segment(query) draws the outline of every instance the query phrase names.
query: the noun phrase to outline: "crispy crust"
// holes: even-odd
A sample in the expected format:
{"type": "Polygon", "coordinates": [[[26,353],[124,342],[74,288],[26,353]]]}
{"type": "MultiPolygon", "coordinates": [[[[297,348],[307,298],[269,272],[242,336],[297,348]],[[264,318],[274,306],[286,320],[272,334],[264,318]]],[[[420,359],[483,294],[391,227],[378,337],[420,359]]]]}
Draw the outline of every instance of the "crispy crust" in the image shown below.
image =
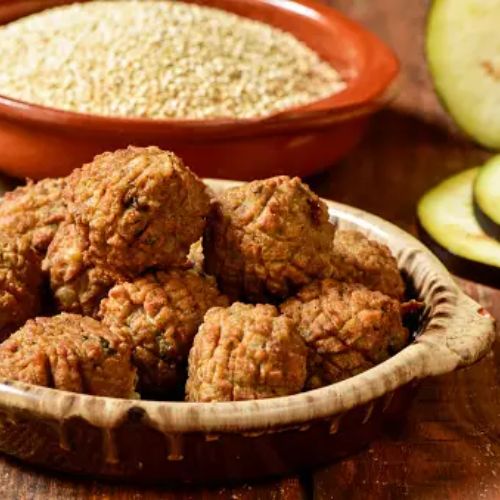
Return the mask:
{"type": "Polygon", "coordinates": [[[139,381],[139,391],[151,394],[161,394],[173,389],[176,385],[184,382],[187,356],[195,335],[206,311],[212,307],[228,305],[228,299],[220,294],[213,279],[203,276],[192,270],[185,271],[175,270],[168,272],[159,272],[146,275],[133,281],[115,286],[101,305],[100,314],[104,323],[113,329],[119,328],[133,339],[133,360],[138,369],[139,381]]]}
{"type": "Polygon", "coordinates": [[[50,318],[37,318],[28,322],[0,346],[0,376],[38,385],[74,392],[104,396],[129,398],[134,396],[135,370],[131,363],[131,348],[127,340],[111,332],[99,322],[87,317],[64,313],[50,318]]]}
{"type": "Polygon", "coordinates": [[[60,223],[65,219],[67,212],[62,195],[65,185],[65,179],[45,179],[35,183],[28,181],[27,185],[4,194],[0,201],[0,231],[9,233],[18,236],[27,236],[32,246],[40,255],[44,255],[60,223]]]}
{"type": "Polygon", "coordinates": [[[404,347],[408,341],[409,333],[402,325],[401,306],[399,302],[379,292],[370,290],[359,284],[342,283],[332,279],[327,279],[310,284],[303,288],[298,294],[281,305],[281,311],[298,325],[299,332],[309,348],[307,389],[312,389],[333,383],[357,374],[383,361],[404,347]]]}
{"type": "Polygon", "coordinates": [[[204,262],[203,245],[201,239],[191,245],[187,260],[187,265],[195,270],[200,273],[203,273],[204,266],[204,262]]]}
{"type": "Polygon", "coordinates": [[[332,259],[333,268],[332,277],[340,281],[351,283],[360,283],[372,290],[377,290],[385,294],[398,299],[402,299],[405,292],[405,286],[398,268],[396,260],[387,246],[368,238],[358,231],[352,230],[338,230],[335,235],[332,259]]]}
{"type": "Polygon", "coordinates": [[[75,224],[68,220],[60,226],[48,250],[47,255],[43,263],[43,270],[49,274],[50,283],[57,309],[62,311],[96,317],[101,300],[106,296],[110,288],[123,278],[113,271],[102,266],[93,266],[88,259],[88,243],[83,232],[78,230],[75,224]]]}
{"type": "Polygon", "coordinates": [[[71,176],[65,193],[69,208],[77,224],[86,232],[89,242],[89,256],[93,262],[122,273],[132,278],[151,267],[167,268],[183,264],[191,244],[198,240],[202,233],[209,208],[209,199],[204,184],[172,153],[163,151],[155,147],[142,148],[130,147],[126,149],[99,155],[92,162],[73,172],[71,176]]]}
{"type": "Polygon", "coordinates": [[[328,277],[331,272],[330,256],[332,251],[335,228],[329,221],[327,207],[300,179],[283,176],[254,182],[223,192],[213,206],[203,240],[205,259],[205,268],[207,272],[216,276],[221,290],[233,299],[245,299],[254,302],[263,302],[276,298],[281,299],[295,292],[297,288],[319,278],[328,277]]]}
{"type": "Polygon", "coordinates": [[[292,321],[280,315],[275,307],[270,305],[258,305],[254,306],[235,302],[230,308],[214,308],[208,311],[196,337],[189,356],[189,377],[186,386],[186,399],[190,401],[232,401],[265,398],[288,395],[300,392],[304,384],[306,376],[306,358],[307,350],[292,321]]]}
{"type": "Polygon", "coordinates": [[[31,247],[29,237],[16,238],[6,234],[0,234],[0,340],[4,339],[13,331],[22,325],[25,321],[38,313],[40,306],[40,287],[42,280],[42,275],[39,257],[31,247]]]}

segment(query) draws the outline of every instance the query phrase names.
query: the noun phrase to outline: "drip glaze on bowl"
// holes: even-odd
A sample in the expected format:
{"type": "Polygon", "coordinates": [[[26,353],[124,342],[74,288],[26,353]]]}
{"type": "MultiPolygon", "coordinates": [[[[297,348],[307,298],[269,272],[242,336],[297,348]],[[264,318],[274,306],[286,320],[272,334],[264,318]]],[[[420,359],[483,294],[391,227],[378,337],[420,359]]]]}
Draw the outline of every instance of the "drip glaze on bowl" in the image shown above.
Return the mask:
{"type": "MultiPolygon", "coordinates": [[[[360,449],[379,434],[384,423],[403,418],[421,379],[450,372],[478,361],[490,350],[494,337],[494,320],[484,309],[461,292],[441,263],[416,239],[384,220],[354,208],[327,201],[331,217],[337,220],[341,228],[355,228],[373,238],[387,243],[397,259],[400,268],[412,283],[419,298],[426,303],[427,318],[412,343],[388,360],[358,375],[329,386],[291,396],[251,401],[214,403],[159,402],[104,398],[72,393],[5,380],[0,385],[0,450],[23,460],[46,468],[79,474],[125,479],[129,481],[202,483],[259,478],[271,475],[286,474],[327,463],[360,449]]],[[[208,181],[208,185],[215,190],[233,186],[230,181],[208,181]]]]}

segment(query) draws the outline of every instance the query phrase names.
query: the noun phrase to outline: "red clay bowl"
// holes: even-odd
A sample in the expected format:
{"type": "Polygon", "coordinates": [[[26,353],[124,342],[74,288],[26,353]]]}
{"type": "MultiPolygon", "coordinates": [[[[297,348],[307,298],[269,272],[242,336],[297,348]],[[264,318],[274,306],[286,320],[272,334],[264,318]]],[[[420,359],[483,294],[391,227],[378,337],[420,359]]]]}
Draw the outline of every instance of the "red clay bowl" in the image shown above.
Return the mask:
{"type": "MultiPolygon", "coordinates": [[[[63,176],[101,152],[133,145],[157,145],[164,149],[176,151],[200,176],[242,179],[260,178],[280,174],[307,176],[329,166],[349,151],[360,138],[369,115],[384,105],[393,93],[392,83],[398,72],[398,63],[392,52],[376,37],[334,10],[309,0],[187,0],[193,3],[214,6],[279,27],[292,33],[317,52],[337,69],[348,84],[346,90],[329,98],[260,119],[168,120],[105,117],[68,112],[39,106],[0,96],[0,170],[13,176],[36,178],[63,176]]],[[[4,0],[0,6],[0,23],[4,23],[51,6],[71,3],[71,0],[4,0]]]]}
{"type": "MultiPolygon", "coordinates": [[[[413,284],[418,295],[425,303],[427,314],[417,338],[407,347],[386,361],[356,376],[329,386],[291,396],[251,401],[207,403],[161,402],[105,398],[67,392],[0,379],[0,451],[36,465],[77,474],[106,477],[121,481],[186,483],[227,482],[295,472],[327,463],[358,450],[376,437],[384,424],[402,419],[420,379],[440,375],[474,363],[489,352],[494,339],[494,320],[481,306],[463,294],[439,260],[416,239],[382,219],[350,207],[328,201],[330,215],[343,228],[355,228],[389,245],[401,269],[413,284]]],[[[206,181],[213,190],[224,189],[233,185],[229,181],[212,181],[206,181]]]]}

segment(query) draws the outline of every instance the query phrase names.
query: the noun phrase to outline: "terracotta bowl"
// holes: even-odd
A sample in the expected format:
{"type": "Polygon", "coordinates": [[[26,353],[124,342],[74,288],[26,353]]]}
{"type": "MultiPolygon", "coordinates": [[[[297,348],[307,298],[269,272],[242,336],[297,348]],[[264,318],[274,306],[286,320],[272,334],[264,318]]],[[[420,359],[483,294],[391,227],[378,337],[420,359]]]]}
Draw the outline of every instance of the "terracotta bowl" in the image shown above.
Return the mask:
{"type": "MultiPolygon", "coordinates": [[[[359,449],[376,436],[385,422],[401,418],[418,382],[424,378],[440,375],[474,363],[488,352],[494,339],[494,321],[486,311],[461,292],[441,263],[416,239],[389,223],[362,211],[328,201],[331,217],[338,220],[340,227],[353,227],[388,244],[397,257],[401,269],[409,278],[427,309],[426,320],[417,337],[410,345],[385,362],[361,374],[333,385],[293,396],[246,402],[204,403],[160,402],[113,399],[76,394],[4,380],[0,384],[0,450],[28,462],[49,468],[73,473],[144,482],[203,482],[243,480],[293,472],[326,463],[359,449]]],[[[216,190],[229,187],[235,183],[211,180],[207,183],[216,190]]]]}
{"type": "MultiPolygon", "coordinates": [[[[337,68],[348,85],[345,91],[310,105],[288,110],[263,119],[165,120],[102,117],[68,112],[34,105],[0,96],[0,170],[13,176],[35,178],[63,176],[101,152],[125,147],[130,144],[147,146],[152,144],[177,153],[201,176],[247,180],[281,174],[306,176],[331,165],[353,147],[361,136],[369,115],[385,104],[394,92],[393,81],[398,71],[398,64],[393,54],[379,39],[331,8],[309,0],[187,0],[193,3],[211,5],[271,24],[293,33],[337,68]]],[[[0,24],[55,5],[70,4],[72,0],[3,0],[0,6],[0,24]]]]}

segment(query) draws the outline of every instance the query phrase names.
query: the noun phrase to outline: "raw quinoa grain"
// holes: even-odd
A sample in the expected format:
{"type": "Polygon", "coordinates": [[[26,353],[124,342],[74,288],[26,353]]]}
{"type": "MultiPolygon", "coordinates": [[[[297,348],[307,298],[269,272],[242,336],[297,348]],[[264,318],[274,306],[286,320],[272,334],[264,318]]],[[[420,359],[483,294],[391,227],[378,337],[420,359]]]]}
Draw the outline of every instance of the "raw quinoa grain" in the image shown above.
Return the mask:
{"type": "Polygon", "coordinates": [[[217,9],[170,1],[113,0],[92,2],[52,8],[11,23],[0,29],[0,94],[32,103],[78,112],[109,116],[163,118],[192,118],[236,117],[243,118],[264,116],[295,106],[307,104],[341,91],[345,86],[338,73],[314,52],[290,34],[273,27],[217,9]]]}

